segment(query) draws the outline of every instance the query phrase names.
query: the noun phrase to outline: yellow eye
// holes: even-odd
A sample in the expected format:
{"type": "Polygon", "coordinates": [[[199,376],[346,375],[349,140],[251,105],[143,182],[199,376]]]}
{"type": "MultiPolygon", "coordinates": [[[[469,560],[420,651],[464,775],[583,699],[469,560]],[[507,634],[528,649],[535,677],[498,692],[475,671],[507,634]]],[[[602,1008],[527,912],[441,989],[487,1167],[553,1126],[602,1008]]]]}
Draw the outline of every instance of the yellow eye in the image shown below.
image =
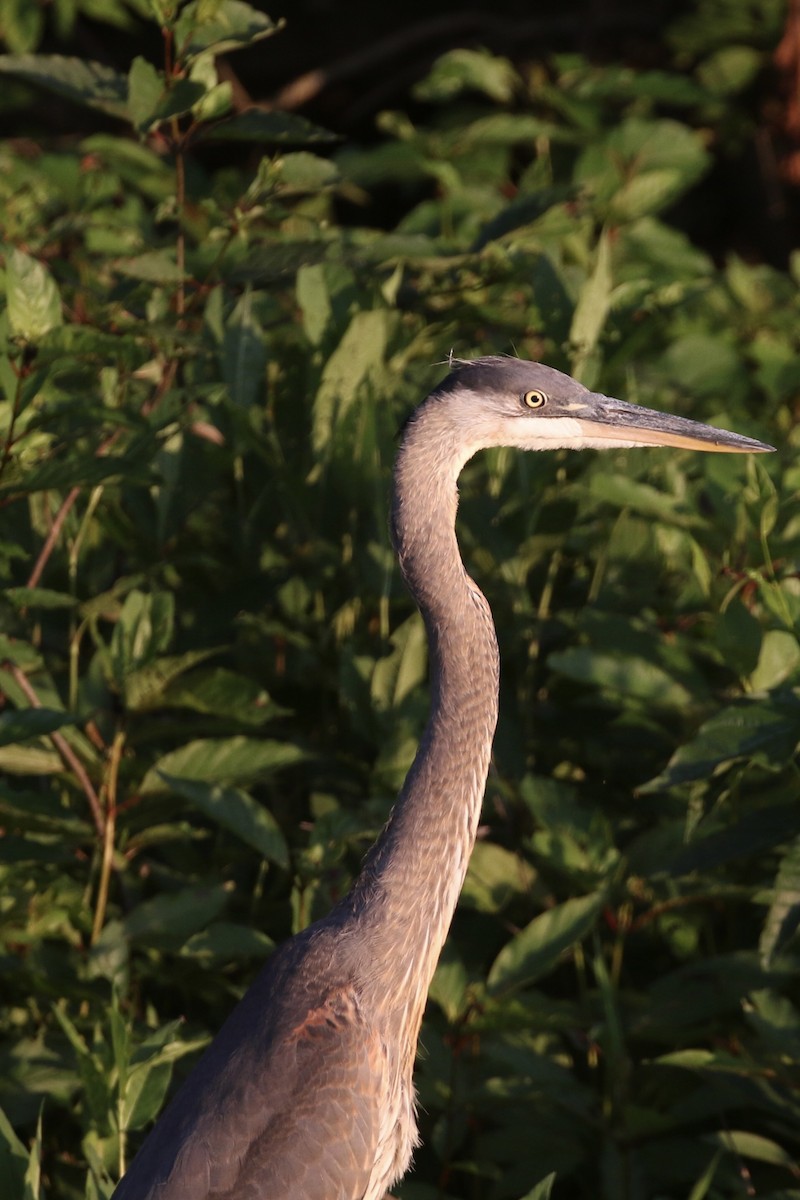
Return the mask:
{"type": "Polygon", "coordinates": [[[522,394],[522,400],[525,406],[531,409],[537,409],[543,407],[547,402],[548,397],[545,393],[537,389],[528,391],[522,394]]]}

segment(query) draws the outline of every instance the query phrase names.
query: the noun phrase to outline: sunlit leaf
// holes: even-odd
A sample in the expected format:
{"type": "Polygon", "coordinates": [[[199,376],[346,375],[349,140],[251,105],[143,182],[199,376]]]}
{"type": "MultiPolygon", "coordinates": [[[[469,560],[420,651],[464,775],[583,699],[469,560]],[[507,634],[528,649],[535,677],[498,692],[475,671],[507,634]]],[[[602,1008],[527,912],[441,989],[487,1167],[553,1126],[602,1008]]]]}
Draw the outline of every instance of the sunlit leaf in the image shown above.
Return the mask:
{"type": "Polygon", "coordinates": [[[241,0],[222,0],[210,9],[200,0],[193,0],[182,7],[179,18],[175,23],[175,37],[179,52],[183,58],[190,60],[200,54],[213,51],[216,56],[254,43],[277,32],[281,27],[263,13],[241,0]]]}
{"type": "Polygon", "coordinates": [[[8,318],[12,333],[34,343],[62,322],[61,301],[56,283],[45,265],[19,249],[15,248],[8,255],[6,261],[6,295],[8,318]]]}
{"type": "Polygon", "coordinates": [[[489,987],[494,991],[501,991],[533,982],[551,970],[565,953],[585,936],[595,923],[604,903],[604,894],[594,893],[586,896],[573,898],[541,914],[506,944],[495,959],[488,976],[489,987]]]}
{"type": "Polygon", "coordinates": [[[296,745],[268,740],[258,740],[240,736],[229,738],[196,740],[161,757],[148,772],[139,789],[143,795],[159,793],[169,790],[171,785],[167,781],[171,776],[183,780],[216,783],[231,783],[257,779],[289,765],[302,761],[305,757],[305,752],[296,745]]]}

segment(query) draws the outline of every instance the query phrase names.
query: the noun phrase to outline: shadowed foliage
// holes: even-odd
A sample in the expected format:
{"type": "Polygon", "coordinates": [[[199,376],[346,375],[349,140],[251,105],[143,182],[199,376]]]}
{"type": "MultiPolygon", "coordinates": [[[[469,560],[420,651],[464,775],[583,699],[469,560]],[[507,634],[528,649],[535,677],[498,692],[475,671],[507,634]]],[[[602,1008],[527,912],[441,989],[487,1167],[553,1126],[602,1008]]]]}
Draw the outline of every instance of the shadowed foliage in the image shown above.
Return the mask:
{"type": "MultiPolygon", "coordinates": [[[[427,709],[425,636],[388,547],[388,480],[399,426],[445,371],[445,358],[503,351],[545,361],[612,395],[724,426],[780,446],[770,460],[651,451],[481,455],[462,475],[459,531],[464,559],[495,610],[503,665],[500,721],[477,847],[426,1014],[417,1074],[424,1146],[398,1194],[406,1200],[636,1200],[800,1197],[798,956],[800,676],[796,425],[800,312],[797,246],[727,236],[727,170],[756,147],[779,197],[792,182],[791,120],[771,61],[788,19],[782,3],[694,0],[659,31],[657,63],[536,47],[498,54],[473,37],[436,58],[401,106],[379,113],[374,128],[331,138],[321,112],[247,109],[236,96],[237,48],[281,45],[273,20],[238,0],[171,2],[92,4],[95,52],[72,58],[67,6],[0,5],[2,107],[21,137],[0,142],[0,692],[0,1169],[4,1200],[105,1198],[168,1095],[275,945],[325,912],[347,889],[410,764],[427,709]],[[96,63],[106,32],[116,53],[96,63]]],[[[753,228],[769,223],[762,193],[753,228]]]]}

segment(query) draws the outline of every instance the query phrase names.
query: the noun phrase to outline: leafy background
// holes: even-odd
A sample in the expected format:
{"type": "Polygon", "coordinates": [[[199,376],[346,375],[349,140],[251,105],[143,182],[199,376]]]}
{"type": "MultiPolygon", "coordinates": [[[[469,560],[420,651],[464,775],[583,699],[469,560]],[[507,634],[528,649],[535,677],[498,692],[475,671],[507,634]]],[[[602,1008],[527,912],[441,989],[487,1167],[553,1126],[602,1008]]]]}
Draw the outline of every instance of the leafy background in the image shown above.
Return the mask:
{"type": "Polygon", "coordinates": [[[2,75],[0,346],[0,769],[0,1176],[4,1198],[106,1198],[171,1088],[241,994],[272,946],[323,913],[348,886],[408,767],[427,711],[425,638],[387,546],[387,489],[398,426],[442,374],[445,356],[506,351],[549,362],[612,394],[733,428],[779,446],[769,459],[644,451],[598,455],[485,453],[463,473],[461,547],[497,616],[503,663],[502,712],[478,845],[427,1011],[417,1075],[424,1146],[398,1195],[408,1200],[800,1198],[799,817],[796,750],[800,735],[798,446],[798,7],[775,0],[698,0],[637,14],[620,7],[494,5],[429,17],[414,7],[403,26],[354,4],[350,22],[310,2],[266,14],[237,0],[1,1],[2,75]]]}

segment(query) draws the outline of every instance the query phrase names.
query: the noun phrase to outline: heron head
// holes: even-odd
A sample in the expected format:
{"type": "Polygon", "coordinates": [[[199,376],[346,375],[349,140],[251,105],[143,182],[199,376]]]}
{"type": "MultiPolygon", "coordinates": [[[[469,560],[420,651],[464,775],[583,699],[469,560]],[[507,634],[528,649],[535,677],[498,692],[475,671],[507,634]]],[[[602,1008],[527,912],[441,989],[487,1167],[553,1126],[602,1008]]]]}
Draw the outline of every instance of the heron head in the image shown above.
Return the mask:
{"type": "Polygon", "coordinates": [[[646,446],[664,446],[719,452],[767,452],[774,448],[756,440],[688,419],[648,409],[591,391],[571,377],[543,364],[502,357],[489,357],[472,360],[453,360],[453,370],[431,396],[448,402],[448,412],[466,438],[475,442],[475,448],[502,445],[532,450],[553,448],[594,449],[646,446]]]}

